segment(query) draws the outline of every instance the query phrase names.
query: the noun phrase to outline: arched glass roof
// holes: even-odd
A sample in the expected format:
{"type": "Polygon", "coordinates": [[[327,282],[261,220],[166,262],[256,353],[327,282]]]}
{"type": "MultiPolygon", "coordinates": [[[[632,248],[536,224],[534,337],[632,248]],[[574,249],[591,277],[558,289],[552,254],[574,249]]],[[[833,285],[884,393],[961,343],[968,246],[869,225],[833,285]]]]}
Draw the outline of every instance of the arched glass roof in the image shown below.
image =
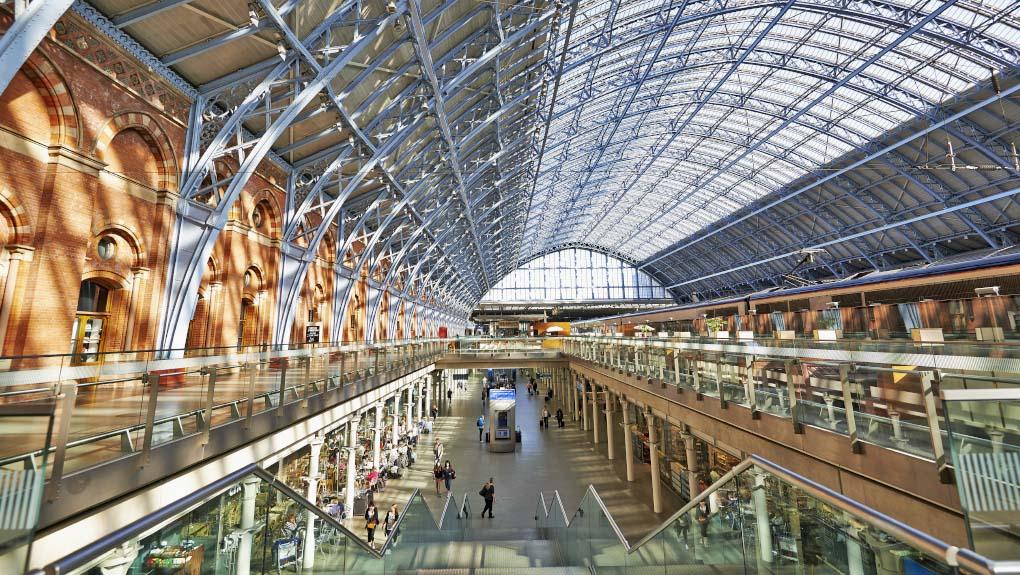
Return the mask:
{"type": "Polygon", "coordinates": [[[313,253],[334,252],[339,277],[367,276],[376,288],[465,315],[500,280],[535,257],[575,245],[618,254],[670,290],[672,297],[727,295],[780,285],[808,248],[818,254],[795,271],[809,281],[911,263],[929,263],[970,251],[999,250],[1020,243],[1020,161],[1014,149],[1020,136],[1020,4],[1015,0],[472,0],[274,0],[205,2],[133,0],[75,1],[72,11],[114,39],[193,102],[177,211],[190,230],[179,237],[205,243],[176,246],[172,294],[193,293],[210,244],[257,167],[287,192],[281,260],[285,309],[294,304],[313,253]]]}
{"type": "Polygon", "coordinates": [[[482,298],[481,302],[546,302],[608,300],[669,299],[668,293],[654,278],[637,269],[635,265],[601,252],[580,248],[568,248],[543,255],[528,262],[502,279],[482,298]]]}
{"type": "Polygon", "coordinates": [[[928,113],[997,71],[1014,66],[1020,36],[1018,3],[1007,0],[979,2],[914,1],[848,2],[712,1],[686,2],[581,0],[569,42],[560,42],[566,56],[533,201],[525,253],[547,250],[556,242],[586,242],[611,247],[638,259],[648,258],[791,182],[854,151],[898,125],[928,113]]]}

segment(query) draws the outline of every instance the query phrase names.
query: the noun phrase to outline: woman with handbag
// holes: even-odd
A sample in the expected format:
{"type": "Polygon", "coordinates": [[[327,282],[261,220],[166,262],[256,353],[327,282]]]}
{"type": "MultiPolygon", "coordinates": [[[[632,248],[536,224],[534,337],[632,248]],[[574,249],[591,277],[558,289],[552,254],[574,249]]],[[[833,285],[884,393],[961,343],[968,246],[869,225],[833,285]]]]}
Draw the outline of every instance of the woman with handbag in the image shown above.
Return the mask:
{"type": "Polygon", "coordinates": [[[456,473],[452,466],[450,460],[446,460],[443,469],[443,478],[446,490],[448,497],[451,493],[452,482],[456,477],[456,473]]]}
{"type": "Polygon", "coordinates": [[[388,538],[390,534],[395,526],[399,514],[397,505],[394,503],[387,512],[384,519],[384,532],[388,538]]]}
{"type": "Polygon", "coordinates": [[[437,461],[434,466],[433,473],[435,482],[436,492],[437,496],[440,496],[440,484],[443,482],[445,474],[443,467],[437,461]]]}
{"type": "Polygon", "coordinates": [[[370,502],[365,513],[367,536],[367,543],[375,550],[374,536],[376,527],[378,526],[379,520],[379,514],[374,502],[370,502]]]}

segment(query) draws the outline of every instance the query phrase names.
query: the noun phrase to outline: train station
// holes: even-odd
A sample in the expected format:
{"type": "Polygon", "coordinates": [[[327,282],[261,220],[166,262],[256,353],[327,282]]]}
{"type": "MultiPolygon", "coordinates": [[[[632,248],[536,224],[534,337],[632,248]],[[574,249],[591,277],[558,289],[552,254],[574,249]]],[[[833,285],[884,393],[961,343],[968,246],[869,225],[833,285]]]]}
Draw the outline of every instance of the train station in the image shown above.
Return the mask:
{"type": "Polygon", "coordinates": [[[0,2],[0,575],[1017,575],[1020,565],[1020,2],[1015,0],[17,0],[0,2]]]}

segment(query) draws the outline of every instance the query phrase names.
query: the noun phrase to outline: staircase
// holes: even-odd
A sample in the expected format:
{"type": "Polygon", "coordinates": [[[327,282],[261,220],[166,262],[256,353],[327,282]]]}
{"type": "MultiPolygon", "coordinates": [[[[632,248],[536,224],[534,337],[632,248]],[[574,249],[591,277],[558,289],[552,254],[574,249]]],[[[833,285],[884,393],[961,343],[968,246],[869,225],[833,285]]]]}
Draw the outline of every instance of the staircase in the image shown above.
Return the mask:
{"type": "MultiPolygon", "coordinates": [[[[105,539],[44,568],[47,575],[78,575],[119,552],[151,546],[157,539],[144,535],[158,522],[178,520],[201,502],[203,513],[215,516],[231,508],[244,495],[266,503],[244,520],[253,529],[236,533],[250,548],[250,554],[235,553],[236,547],[219,549],[211,545],[205,559],[241,572],[266,575],[288,572],[304,563],[303,575],[606,575],[745,575],[752,573],[799,575],[820,569],[823,574],[878,572],[879,560],[934,573],[956,573],[960,575],[1002,575],[1020,573],[1020,564],[994,563],[970,551],[948,545],[764,459],[751,456],[634,545],[625,539],[594,487],[589,487],[576,510],[568,516],[558,493],[540,493],[533,527],[497,527],[498,523],[474,521],[467,496],[445,499],[438,522],[418,490],[404,506],[395,528],[379,550],[370,548],[364,541],[261,468],[252,466],[222,479],[164,508],[159,516],[123,527],[116,538],[105,539]],[[298,511],[315,517],[316,536],[306,541],[278,538],[279,519],[270,509],[298,511]],[[704,535],[698,525],[698,505],[712,499],[714,507],[704,535]],[[255,533],[272,534],[255,539],[255,533]]],[[[139,564],[141,554],[127,559],[139,564]]]]}
{"type": "MultiPolygon", "coordinates": [[[[503,573],[517,573],[535,575],[555,575],[576,572],[567,569],[561,558],[556,543],[542,538],[536,528],[472,529],[464,534],[464,540],[419,547],[413,551],[414,557],[406,564],[415,566],[416,570],[402,571],[398,573],[425,573],[438,575],[474,573],[480,575],[503,573]]],[[[393,546],[383,553],[401,553],[399,536],[393,546]]],[[[587,573],[587,569],[582,569],[576,573],[587,573]]]]}

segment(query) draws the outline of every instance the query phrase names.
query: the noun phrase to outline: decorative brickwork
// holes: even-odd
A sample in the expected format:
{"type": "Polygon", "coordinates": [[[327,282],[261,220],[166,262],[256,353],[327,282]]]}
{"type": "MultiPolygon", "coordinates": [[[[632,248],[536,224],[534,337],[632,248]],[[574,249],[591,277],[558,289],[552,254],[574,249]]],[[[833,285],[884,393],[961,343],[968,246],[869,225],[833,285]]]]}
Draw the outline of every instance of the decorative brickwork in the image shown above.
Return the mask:
{"type": "Polygon", "coordinates": [[[123,112],[111,118],[99,133],[92,153],[97,157],[101,156],[103,152],[117,134],[125,129],[136,129],[157,155],[161,164],[159,183],[159,189],[174,191],[178,190],[178,170],[176,158],[170,140],[155,119],[143,112],[123,112]]]}
{"type": "Polygon", "coordinates": [[[145,69],[125,51],[104,35],[97,32],[77,14],[69,11],[54,27],[57,40],[105,72],[109,77],[179,122],[186,124],[190,103],[187,97],[181,94],[158,76],[145,69]]]}
{"type": "Polygon", "coordinates": [[[80,130],[77,111],[62,76],[48,59],[37,50],[29,58],[21,70],[32,82],[47,99],[47,109],[51,134],[50,145],[60,145],[73,149],[77,149],[79,145],[80,130]]]}

